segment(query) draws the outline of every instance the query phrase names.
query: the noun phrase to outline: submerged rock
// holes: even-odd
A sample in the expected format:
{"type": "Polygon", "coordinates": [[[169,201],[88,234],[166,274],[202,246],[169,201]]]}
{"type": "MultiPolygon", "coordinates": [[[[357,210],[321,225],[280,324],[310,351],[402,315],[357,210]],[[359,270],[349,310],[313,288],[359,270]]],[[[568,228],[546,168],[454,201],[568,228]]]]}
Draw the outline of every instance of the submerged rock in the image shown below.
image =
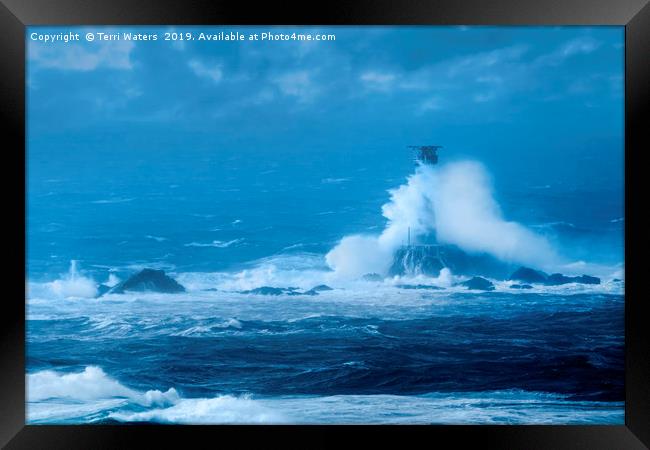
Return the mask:
{"type": "Polygon", "coordinates": [[[584,275],[573,277],[566,276],[559,273],[554,273],[547,278],[546,285],[559,285],[571,283],[590,284],[600,284],[600,278],[584,275]]]}
{"type": "Polygon", "coordinates": [[[144,292],[174,293],[185,292],[185,288],[172,278],[165,274],[164,270],[158,270],[146,268],[107,291],[107,293],[116,294],[121,294],[127,291],[144,292]]]}
{"type": "Polygon", "coordinates": [[[309,290],[301,293],[289,294],[292,295],[311,295],[309,296],[319,295],[319,293],[317,290],[311,289],[309,290]]]}
{"type": "Polygon", "coordinates": [[[529,268],[525,267],[521,267],[511,274],[508,280],[512,280],[519,281],[525,283],[546,283],[548,276],[546,273],[529,268]]]}
{"type": "Polygon", "coordinates": [[[379,274],[375,273],[370,273],[363,275],[362,279],[365,281],[383,281],[384,278],[379,274]]]}
{"type": "Polygon", "coordinates": [[[324,291],[329,291],[334,289],[326,285],[322,284],[314,287],[309,291],[317,291],[315,292],[324,291]]]}
{"type": "Polygon", "coordinates": [[[239,291],[239,293],[244,294],[267,295],[273,296],[286,295],[292,296],[301,295],[319,295],[315,288],[308,291],[299,291],[299,288],[293,287],[282,288],[278,287],[264,286],[263,286],[249,290],[239,291]]]}
{"type": "Polygon", "coordinates": [[[490,291],[495,289],[494,284],[490,281],[484,278],[480,277],[474,277],[469,280],[459,283],[471,290],[479,290],[490,291]]]}
{"type": "Polygon", "coordinates": [[[513,284],[509,286],[512,289],[532,289],[532,286],[528,284],[513,284]]]}
{"type": "Polygon", "coordinates": [[[559,273],[554,273],[550,275],[540,271],[525,267],[521,267],[511,275],[508,279],[525,283],[534,283],[552,286],[561,285],[570,283],[591,284],[600,284],[600,278],[587,275],[582,275],[573,277],[564,275],[559,273]]]}
{"type": "Polygon", "coordinates": [[[433,285],[415,284],[417,285],[407,284],[400,284],[394,286],[401,289],[414,289],[437,290],[441,290],[444,288],[433,285]]]}
{"type": "Polygon", "coordinates": [[[267,286],[264,286],[256,288],[250,290],[240,291],[240,293],[245,294],[268,295],[273,295],[275,296],[284,294],[286,292],[288,293],[293,291],[287,289],[267,286]]]}
{"type": "Polygon", "coordinates": [[[601,282],[600,278],[587,275],[583,275],[576,277],[574,277],[574,282],[585,284],[600,284],[601,282]]]}

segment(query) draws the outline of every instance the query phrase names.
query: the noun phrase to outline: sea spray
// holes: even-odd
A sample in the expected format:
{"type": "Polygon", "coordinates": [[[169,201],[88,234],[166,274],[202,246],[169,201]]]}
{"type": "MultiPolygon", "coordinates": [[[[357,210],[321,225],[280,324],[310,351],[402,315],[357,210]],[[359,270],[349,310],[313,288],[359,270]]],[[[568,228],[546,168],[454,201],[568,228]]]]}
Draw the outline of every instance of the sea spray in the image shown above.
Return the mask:
{"type": "Polygon", "coordinates": [[[70,264],[70,268],[67,274],[62,275],[60,279],[54,281],[48,284],[52,292],[58,297],[73,298],[91,298],[97,296],[97,286],[94,280],[83,276],[78,269],[76,260],[72,260],[70,264]]]}
{"type": "Polygon", "coordinates": [[[429,165],[419,164],[414,173],[408,177],[407,183],[389,191],[390,201],[382,207],[382,212],[388,223],[380,235],[358,235],[346,236],[326,256],[327,264],[340,276],[353,278],[372,272],[386,274],[391,264],[394,253],[403,244],[408,232],[415,241],[422,238],[434,236],[438,243],[455,245],[469,253],[485,253],[504,261],[544,268],[557,263],[557,256],[547,240],[518,223],[504,220],[499,206],[494,197],[488,173],[480,163],[473,161],[462,161],[434,167],[429,165]]]}

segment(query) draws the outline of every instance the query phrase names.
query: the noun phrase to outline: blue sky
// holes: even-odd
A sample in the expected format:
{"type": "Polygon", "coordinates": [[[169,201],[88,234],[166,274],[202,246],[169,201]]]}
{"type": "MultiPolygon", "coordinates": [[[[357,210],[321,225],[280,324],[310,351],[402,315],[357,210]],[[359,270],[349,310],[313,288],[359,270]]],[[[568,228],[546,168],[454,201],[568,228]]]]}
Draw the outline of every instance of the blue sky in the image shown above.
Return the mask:
{"type": "MultiPolygon", "coordinates": [[[[28,30],[28,130],[29,157],[32,162],[83,160],[98,170],[107,160],[139,157],[148,160],[197,159],[215,152],[234,151],[288,162],[306,153],[331,164],[333,173],[345,173],[345,166],[371,157],[391,165],[402,159],[406,144],[442,144],[449,158],[471,157],[483,161],[502,183],[510,182],[621,185],[623,161],[623,120],[624,30],[620,27],[361,27],[277,28],[273,31],[336,33],[335,42],[135,42],[84,42],[86,31],[132,31],[165,33],[170,27],[76,28],[32,28],[28,30]],[[29,40],[30,32],[81,32],[82,42],[46,44],[29,40]]],[[[236,31],[247,33],[267,31],[270,27],[175,28],[175,32],[236,31]]]]}

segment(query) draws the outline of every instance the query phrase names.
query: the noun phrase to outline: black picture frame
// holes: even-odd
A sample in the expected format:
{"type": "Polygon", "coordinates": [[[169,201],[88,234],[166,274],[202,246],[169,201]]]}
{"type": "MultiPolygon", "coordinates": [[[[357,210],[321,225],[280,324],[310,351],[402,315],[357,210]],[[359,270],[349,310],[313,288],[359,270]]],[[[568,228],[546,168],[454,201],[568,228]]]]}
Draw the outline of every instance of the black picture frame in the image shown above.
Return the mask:
{"type": "Polygon", "coordinates": [[[650,446],[650,329],[646,324],[644,285],[644,225],[642,156],[649,149],[648,110],[650,103],[650,4],[645,0],[410,0],[406,1],[374,0],[340,2],[292,3],[261,2],[253,7],[245,2],[224,1],[120,0],[0,0],[0,123],[4,125],[2,179],[5,208],[5,240],[12,244],[5,256],[7,281],[0,313],[0,444],[9,449],[30,448],[124,448],[146,443],[151,448],[155,442],[188,446],[206,442],[211,446],[226,445],[226,436],[243,446],[261,438],[267,443],[305,448],[346,444],[350,433],[361,433],[365,438],[398,444],[453,442],[453,447],[584,449],[638,449],[650,446]],[[626,278],[625,327],[626,337],[625,426],[395,426],[171,426],[153,425],[131,426],[43,426],[25,425],[25,286],[21,280],[25,280],[25,27],[32,25],[134,25],[139,24],[370,24],[504,25],[625,25],[625,153],[626,211],[625,242],[626,278]]]}

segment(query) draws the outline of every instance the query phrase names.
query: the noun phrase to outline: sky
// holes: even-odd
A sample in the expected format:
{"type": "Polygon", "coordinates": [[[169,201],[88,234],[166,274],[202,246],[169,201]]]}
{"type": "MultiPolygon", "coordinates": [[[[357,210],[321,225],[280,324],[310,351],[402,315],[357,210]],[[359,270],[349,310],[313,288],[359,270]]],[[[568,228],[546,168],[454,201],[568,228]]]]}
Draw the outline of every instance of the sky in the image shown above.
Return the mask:
{"type": "Polygon", "coordinates": [[[276,158],[284,164],[306,158],[331,168],[332,176],[343,176],[347,168],[373,159],[389,166],[402,164],[406,145],[436,144],[444,146],[445,159],[473,158],[482,161],[502,185],[558,183],[564,186],[597,186],[622,189],[623,163],[624,28],[620,27],[455,27],[404,26],[398,27],[126,27],[110,28],[30,27],[27,31],[28,164],[56,168],[74,162],[87,168],[88,175],[100,171],[105,164],[136,159],[142,164],[200,161],[204,156],[221,152],[235,152],[263,160],[276,158]],[[335,42],[163,41],[163,33],[168,32],[291,32],[336,34],[335,42]],[[85,41],[84,34],[91,31],[159,33],[158,41],[85,41]],[[46,43],[29,39],[32,33],[55,33],[80,32],[82,41],[46,43]]]}

